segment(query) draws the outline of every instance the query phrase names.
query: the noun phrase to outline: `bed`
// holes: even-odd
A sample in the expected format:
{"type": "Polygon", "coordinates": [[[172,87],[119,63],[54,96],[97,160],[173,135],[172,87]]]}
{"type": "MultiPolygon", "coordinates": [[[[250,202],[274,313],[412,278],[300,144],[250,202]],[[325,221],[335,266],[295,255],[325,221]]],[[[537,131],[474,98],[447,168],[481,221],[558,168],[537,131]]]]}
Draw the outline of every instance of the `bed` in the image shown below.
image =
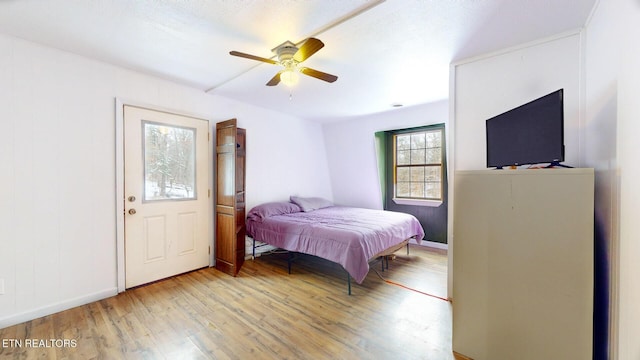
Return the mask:
{"type": "Polygon", "coordinates": [[[331,202],[321,198],[304,198],[292,196],[289,202],[272,202],[256,206],[249,211],[246,222],[247,234],[254,239],[254,256],[256,240],[290,252],[310,254],[339,264],[346,270],[350,294],[352,277],[357,283],[362,283],[369,270],[369,262],[378,257],[391,254],[406,245],[411,238],[419,242],[424,236],[424,231],[418,220],[412,215],[397,212],[340,206],[335,206],[331,202]]]}

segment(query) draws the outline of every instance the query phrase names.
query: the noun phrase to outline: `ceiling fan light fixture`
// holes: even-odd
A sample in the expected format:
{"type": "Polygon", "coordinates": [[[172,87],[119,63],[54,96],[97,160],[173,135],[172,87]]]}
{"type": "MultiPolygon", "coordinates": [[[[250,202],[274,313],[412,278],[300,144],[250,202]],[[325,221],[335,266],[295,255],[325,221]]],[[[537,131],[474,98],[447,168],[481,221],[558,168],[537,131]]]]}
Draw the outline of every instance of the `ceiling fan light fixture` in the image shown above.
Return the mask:
{"type": "Polygon", "coordinates": [[[286,41],[282,44],[272,50],[277,56],[277,60],[273,59],[269,59],[258,56],[235,51],[230,51],[230,55],[282,66],[283,68],[270,79],[265,86],[276,86],[281,82],[286,86],[290,87],[296,84],[299,77],[298,73],[331,83],[335,82],[339,77],[303,66],[299,65],[321,49],[325,45],[321,41],[315,38],[307,38],[300,47],[290,41],[286,41]]]}
{"type": "Polygon", "coordinates": [[[285,69],[280,75],[280,79],[283,84],[290,87],[296,84],[297,84],[299,77],[298,72],[293,68],[288,68],[290,69],[285,69]]]}

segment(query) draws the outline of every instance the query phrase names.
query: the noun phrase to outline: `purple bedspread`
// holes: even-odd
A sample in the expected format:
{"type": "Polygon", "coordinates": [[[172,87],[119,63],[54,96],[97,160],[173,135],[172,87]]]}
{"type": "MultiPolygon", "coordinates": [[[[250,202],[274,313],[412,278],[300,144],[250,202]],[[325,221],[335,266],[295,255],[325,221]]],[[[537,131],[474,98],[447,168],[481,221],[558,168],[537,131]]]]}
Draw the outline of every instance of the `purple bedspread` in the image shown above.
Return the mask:
{"type": "Polygon", "coordinates": [[[336,206],[332,206],[308,212],[298,212],[274,215],[262,218],[249,216],[246,223],[247,233],[255,239],[283,249],[317,256],[341,264],[350,275],[360,284],[369,272],[369,260],[376,254],[413,236],[419,241],[424,237],[424,232],[418,220],[412,215],[397,212],[336,206]]]}

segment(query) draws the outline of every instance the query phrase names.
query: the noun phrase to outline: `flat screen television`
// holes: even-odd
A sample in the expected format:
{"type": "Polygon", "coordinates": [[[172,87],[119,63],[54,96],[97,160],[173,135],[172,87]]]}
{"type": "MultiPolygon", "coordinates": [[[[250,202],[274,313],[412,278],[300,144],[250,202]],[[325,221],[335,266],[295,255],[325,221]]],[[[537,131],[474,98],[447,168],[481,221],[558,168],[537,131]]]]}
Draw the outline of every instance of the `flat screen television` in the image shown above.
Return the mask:
{"type": "Polygon", "coordinates": [[[552,166],[565,166],[560,164],[564,159],[564,128],[563,89],[561,89],[486,120],[486,162],[488,168],[494,167],[499,168],[507,166],[548,163],[552,166]]]}

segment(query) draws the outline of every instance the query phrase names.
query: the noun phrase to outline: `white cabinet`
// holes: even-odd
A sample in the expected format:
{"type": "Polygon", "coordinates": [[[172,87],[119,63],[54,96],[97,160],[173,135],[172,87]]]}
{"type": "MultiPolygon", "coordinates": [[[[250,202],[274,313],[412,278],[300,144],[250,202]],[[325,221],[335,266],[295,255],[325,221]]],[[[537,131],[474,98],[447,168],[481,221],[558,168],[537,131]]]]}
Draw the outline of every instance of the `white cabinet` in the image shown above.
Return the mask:
{"type": "Polygon", "coordinates": [[[527,170],[498,170],[458,171],[455,175],[455,190],[453,247],[453,351],[477,360],[524,359],[592,359],[593,291],[593,218],[594,176],[593,169],[531,169],[527,170]]]}

